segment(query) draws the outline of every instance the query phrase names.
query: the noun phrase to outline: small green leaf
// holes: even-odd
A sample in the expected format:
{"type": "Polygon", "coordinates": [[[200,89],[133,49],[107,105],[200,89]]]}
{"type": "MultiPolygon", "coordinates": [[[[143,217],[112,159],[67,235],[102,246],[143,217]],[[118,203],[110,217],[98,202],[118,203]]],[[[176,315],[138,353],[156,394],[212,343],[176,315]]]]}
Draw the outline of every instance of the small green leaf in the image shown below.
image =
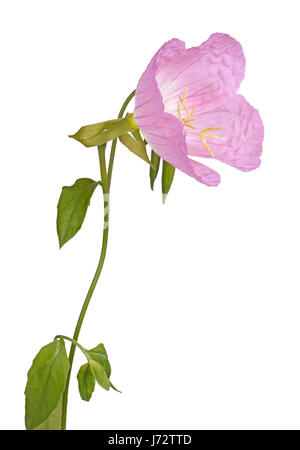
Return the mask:
{"type": "Polygon", "coordinates": [[[89,355],[92,359],[96,361],[104,368],[106,373],[108,377],[109,378],[111,374],[111,367],[108,358],[106,350],[103,344],[99,344],[99,345],[92,349],[87,351],[89,355]]]}
{"type": "Polygon", "coordinates": [[[79,390],[81,398],[86,401],[89,401],[94,391],[95,385],[95,378],[93,374],[90,366],[88,362],[80,367],[77,377],[78,381],[79,390]]]}
{"type": "Polygon", "coordinates": [[[73,138],[81,143],[87,147],[99,146],[126,133],[134,130],[136,126],[132,120],[129,120],[131,116],[129,115],[125,118],[112,120],[90,125],[84,126],[79,129],[74,135],[70,135],[69,137],[73,138]]]}
{"type": "Polygon", "coordinates": [[[166,198],[168,193],[169,193],[173,180],[175,172],[175,167],[165,161],[163,161],[162,180],[163,203],[165,203],[166,198]]]}
{"type": "Polygon", "coordinates": [[[65,347],[64,341],[59,339],[43,347],[36,356],[28,373],[28,378],[25,390],[26,401],[25,408],[25,423],[27,429],[34,429],[41,426],[48,418],[50,427],[52,418],[57,425],[57,419],[59,415],[59,404],[64,390],[69,368],[69,363],[65,347]],[[58,410],[50,420],[50,416],[58,407],[58,410]]]}
{"type": "Polygon", "coordinates": [[[57,221],[57,231],[59,239],[60,248],[77,233],[81,227],[85,217],[87,209],[89,205],[91,197],[98,183],[98,182],[88,178],[80,178],[71,186],[64,186],[61,193],[58,204],[57,221]]]}
{"type": "Polygon", "coordinates": [[[150,182],[151,188],[153,191],[154,185],[154,183],[158,173],[160,164],[160,157],[152,150],[151,154],[151,158],[150,177],[150,182]]]}
{"type": "MultiPolygon", "coordinates": [[[[108,380],[109,380],[111,373],[111,367],[108,358],[106,350],[103,344],[99,344],[99,345],[93,348],[94,349],[87,350],[89,357],[92,360],[98,363],[105,371],[108,380]]],[[[112,387],[115,391],[120,392],[113,384],[109,381],[110,387],[112,387]]],[[[103,384],[102,384],[98,381],[101,386],[104,387],[103,384]]],[[[106,382],[107,381],[105,377],[105,384],[106,382]]],[[[107,389],[107,387],[104,388],[107,389]]]]}
{"type": "Polygon", "coordinates": [[[107,390],[109,390],[110,386],[110,382],[106,372],[102,365],[100,364],[96,361],[90,358],[89,363],[90,367],[93,374],[98,384],[102,387],[107,390]]]}
{"type": "Polygon", "coordinates": [[[149,164],[151,164],[147,154],[146,147],[144,141],[137,140],[128,133],[121,136],[119,136],[119,138],[123,145],[125,146],[131,151],[142,159],[149,164]]]}

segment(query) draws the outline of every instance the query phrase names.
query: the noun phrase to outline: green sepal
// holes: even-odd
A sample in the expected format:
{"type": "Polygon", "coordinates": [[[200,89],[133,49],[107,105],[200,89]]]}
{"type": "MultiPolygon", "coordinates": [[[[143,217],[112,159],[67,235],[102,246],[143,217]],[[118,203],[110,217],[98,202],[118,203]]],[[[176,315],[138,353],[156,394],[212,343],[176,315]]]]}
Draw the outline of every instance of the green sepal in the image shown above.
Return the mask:
{"type": "Polygon", "coordinates": [[[72,186],[64,186],[62,189],[57,208],[57,231],[59,239],[59,246],[61,247],[77,233],[81,227],[85,217],[88,206],[89,206],[91,197],[95,189],[99,183],[89,178],[79,178],[72,186]]]}
{"type": "Polygon", "coordinates": [[[134,137],[127,133],[121,136],[119,136],[119,139],[123,145],[127,147],[129,150],[149,164],[151,164],[151,163],[148,157],[146,149],[146,146],[144,142],[140,137],[138,130],[134,130],[133,135],[135,136],[134,137]]]}
{"type": "Polygon", "coordinates": [[[165,203],[168,192],[169,193],[173,180],[175,172],[175,167],[165,161],[163,161],[162,178],[162,185],[163,203],[165,203]]]}
{"type": "Polygon", "coordinates": [[[26,401],[25,404],[25,421],[26,429],[32,430],[37,428],[42,429],[48,429],[54,427],[50,429],[57,429],[59,417],[61,417],[61,410],[60,403],[63,394],[70,365],[63,340],[59,339],[52,342],[41,349],[36,356],[28,373],[28,378],[25,390],[26,401]]]}
{"type": "Polygon", "coordinates": [[[154,183],[158,173],[160,164],[160,156],[159,156],[152,150],[151,154],[151,158],[150,177],[150,184],[152,191],[154,188],[154,183]]]}
{"type": "Polygon", "coordinates": [[[107,142],[125,134],[133,131],[137,128],[134,122],[132,114],[127,114],[125,118],[111,120],[81,127],[74,135],[70,135],[68,136],[78,141],[87,147],[99,146],[104,144],[107,142]]]}
{"type": "Polygon", "coordinates": [[[94,391],[95,385],[95,378],[92,371],[89,363],[86,363],[80,367],[79,371],[77,375],[78,383],[79,390],[81,398],[85,401],[89,401],[94,391]]]}

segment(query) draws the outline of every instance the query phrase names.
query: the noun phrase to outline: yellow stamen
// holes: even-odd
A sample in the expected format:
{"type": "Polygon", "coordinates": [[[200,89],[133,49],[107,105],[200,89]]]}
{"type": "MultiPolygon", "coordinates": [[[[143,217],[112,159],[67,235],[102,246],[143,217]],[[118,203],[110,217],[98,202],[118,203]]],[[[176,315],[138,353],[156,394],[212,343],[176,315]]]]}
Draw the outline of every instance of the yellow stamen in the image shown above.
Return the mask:
{"type": "Polygon", "coordinates": [[[208,132],[206,131],[218,130],[222,130],[222,128],[216,127],[209,127],[211,128],[207,128],[202,131],[208,132]]]}
{"type": "Polygon", "coordinates": [[[214,153],[212,151],[204,138],[201,137],[201,133],[200,131],[199,136],[201,141],[210,154],[213,158],[215,157],[214,153]]]}
{"type": "Polygon", "coordinates": [[[215,157],[214,153],[212,151],[207,143],[205,138],[213,138],[221,140],[225,140],[224,138],[217,136],[213,134],[207,133],[207,131],[216,130],[220,130],[223,128],[215,127],[209,127],[211,128],[207,128],[201,131],[200,130],[199,136],[201,141],[207,150],[208,150],[212,157],[215,157]]]}
{"type": "Polygon", "coordinates": [[[187,115],[189,120],[191,119],[190,113],[188,107],[184,101],[183,103],[182,103],[187,115]]]}
{"type": "MultiPolygon", "coordinates": [[[[177,106],[177,111],[179,119],[181,120],[184,126],[192,129],[197,131],[197,128],[189,123],[196,120],[193,116],[196,110],[196,106],[193,107],[191,113],[188,106],[186,103],[186,100],[188,88],[186,86],[183,97],[178,97],[179,99],[177,106]],[[182,116],[182,108],[185,112],[187,117],[185,120],[182,116]]],[[[196,133],[190,133],[192,134],[196,134],[199,136],[200,140],[213,158],[216,157],[207,142],[205,138],[209,138],[221,140],[227,140],[224,138],[207,132],[214,130],[223,130],[219,127],[210,127],[196,133]]],[[[188,133],[185,134],[188,135],[188,133]]]]}
{"type": "Polygon", "coordinates": [[[197,128],[195,126],[191,125],[185,121],[183,121],[184,126],[186,126],[195,130],[197,130],[197,128]]]}

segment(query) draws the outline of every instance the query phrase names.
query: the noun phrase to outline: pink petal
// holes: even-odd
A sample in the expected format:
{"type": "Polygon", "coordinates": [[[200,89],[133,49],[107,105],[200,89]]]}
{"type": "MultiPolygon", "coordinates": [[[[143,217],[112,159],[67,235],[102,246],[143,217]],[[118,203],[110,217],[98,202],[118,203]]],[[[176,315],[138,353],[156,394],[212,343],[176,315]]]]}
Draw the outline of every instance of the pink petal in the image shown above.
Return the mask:
{"type": "Polygon", "coordinates": [[[164,113],[159,123],[151,129],[143,130],[145,138],[155,152],[165,160],[180,170],[193,177],[198,181],[209,186],[217,186],[220,181],[220,177],[218,173],[208,167],[188,158],[187,152],[186,139],[184,128],[180,120],[173,116],[167,113],[164,113]]]}
{"type": "Polygon", "coordinates": [[[190,108],[197,107],[197,112],[203,112],[208,111],[223,103],[235,93],[244,77],[245,69],[245,59],[241,45],[234,39],[227,34],[215,33],[204,43],[198,47],[191,48],[182,52],[177,57],[172,59],[165,65],[158,67],[156,78],[165,106],[165,111],[175,115],[177,118],[177,106],[179,97],[183,97],[185,89],[187,88],[187,103],[190,108]]]}
{"type": "Polygon", "coordinates": [[[153,57],[139,81],[136,89],[134,117],[136,124],[142,129],[155,126],[159,121],[164,111],[164,106],[161,95],[155,77],[158,67],[163,65],[170,60],[174,58],[184,50],[185,44],[181,41],[177,39],[172,39],[164,44],[153,57]]]}
{"type": "MultiPolygon", "coordinates": [[[[264,133],[264,127],[258,111],[247,102],[243,96],[236,94],[228,101],[211,111],[197,115],[195,113],[195,120],[193,124],[199,131],[213,127],[222,129],[220,130],[212,130],[207,132],[223,139],[207,138],[206,141],[214,155],[216,159],[231,165],[243,171],[249,171],[257,168],[260,164],[260,158],[264,133]]],[[[188,153],[189,155],[205,157],[211,157],[210,153],[201,142],[199,136],[186,129],[188,133],[187,139],[188,153]]]]}

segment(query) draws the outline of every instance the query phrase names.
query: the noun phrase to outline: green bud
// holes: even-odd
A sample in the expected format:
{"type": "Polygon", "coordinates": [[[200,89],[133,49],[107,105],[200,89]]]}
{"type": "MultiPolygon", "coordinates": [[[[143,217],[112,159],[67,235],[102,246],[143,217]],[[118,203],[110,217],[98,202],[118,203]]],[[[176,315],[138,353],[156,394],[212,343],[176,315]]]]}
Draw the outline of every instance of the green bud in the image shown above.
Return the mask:
{"type": "Polygon", "coordinates": [[[152,150],[151,154],[151,158],[150,177],[150,182],[151,188],[153,191],[154,185],[154,183],[158,173],[160,164],[160,157],[152,150]]]}
{"type": "Polygon", "coordinates": [[[165,161],[163,161],[162,180],[162,185],[163,203],[165,203],[168,192],[169,193],[173,180],[175,172],[175,167],[165,161]]]}
{"type": "Polygon", "coordinates": [[[68,136],[75,139],[87,147],[99,146],[104,144],[107,142],[125,134],[129,132],[133,132],[137,130],[137,127],[133,119],[133,114],[127,114],[125,118],[111,120],[81,127],[74,135],[68,136]]]}

